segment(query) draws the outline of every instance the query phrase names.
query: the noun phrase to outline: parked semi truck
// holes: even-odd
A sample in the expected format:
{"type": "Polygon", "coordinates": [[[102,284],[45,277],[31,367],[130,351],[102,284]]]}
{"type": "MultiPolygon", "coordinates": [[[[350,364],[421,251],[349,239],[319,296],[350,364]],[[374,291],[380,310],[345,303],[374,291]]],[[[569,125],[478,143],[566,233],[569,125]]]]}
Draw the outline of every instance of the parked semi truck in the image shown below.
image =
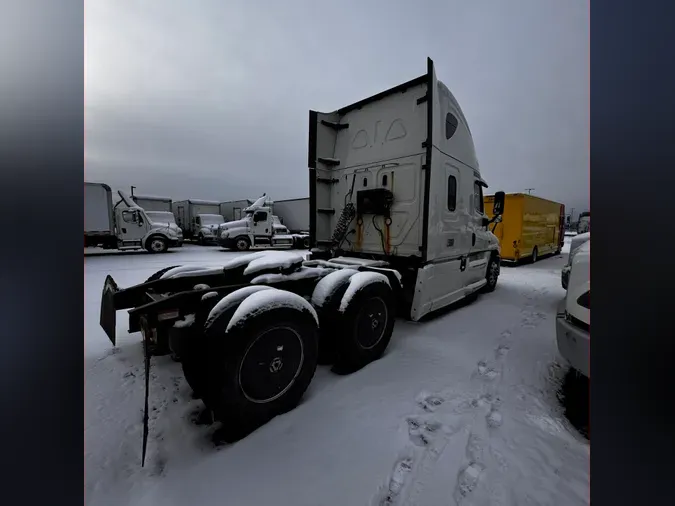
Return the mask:
{"type": "Polygon", "coordinates": [[[182,245],[183,237],[179,228],[163,220],[155,221],[151,214],[147,212],[122,191],[118,192],[120,200],[113,206],[112,189],[106,184],[84,182],[85,219],[84,228],[84,246],[123,250],[134,249],[145,249],[152,253],[166,252],[168,248],[182,245]]]}
{"type": "Polygon", "coordinates": [[[196,239],[200,244],[215,241],[217,228],[221,224],[225,221],[220,212],[220,204],[217,202],[192,199],[173,203],[173,211],[179,226],[182,230],[185,238],[191,240],[196,239]]]}
{"type": "Polygon", "coordinates": [[[577,233],[581,234],[590,232],[590,211],[582,212],[579,217],[577,224],[577,233]]]}
{"type": "MultiPolygon", "coordinates": [[[[505,211],[500,222],[495,224],[493,232],[500,241],[502,260],[509,262],[517,262],[527,259],[535,263],[541,255],[560,254],[564,241],[565,209],[563,204],[532,195],[520,193],[506,194],[505,211]]],[[[488,217],[493,217],[489,211],[495,196],[485,196],[485,206],[488,211],[488,217]]]]}
{"type": "Polygon", "coordinates": [[[225,223],[220,226],[217,233],[219,245],[224,248],[245,251],[251,248],[268,248],[281,249],[300,248],[309,249],[309,233],[291,233],[288,229],[272,211],[271,205],[277,205],[264,194],[251,205],[243,209],[243,215],[241,219],[225,223]]]}
{"type": "Polygon", "coordinates": [[[300,233],[309,231],[309,197],[283,200],[278,200],[274,202],[274,214],[279,218],[281,223],[287,227],[291,233],[300,233]]]}
{"type": "MultiPolygon", "coordinates": [[[[101,306],[101,324],[114,346],[117,310],[129,309],[129,332],[141,332],[146,352],[146,379],[153,353],[166,352],[166,346],[180,357],[187,382],[221,426],[220,437],[228,442],[240,439],[270,419],[297,406],[312,379],[318,362],[332,363],[334,372],[349,373],[381,357],[391,338],[396,314],[416,321],[431,312],[496,287],[500,269],[499,244],[483,206],[482,190],[487,186],[480,173],[468,124],[457,100],[435,74],[433,63],[429,58],[425,75],[330,113],[309,112],[310,256],[284,251],[250,253],[216,266],[168,266],[138,285],[121,289],[109,275],[104,283],[101,306]]],[[[500,217],[504,204],[504,192],[495,193],[492,214],[500,217]]],[[[144,449],[148,431],[146,402],[144,449]]]]}
{"type": "Polygon", "coordinates": [[[132,195],[131,198],[137,205],[148,211],[161,211],[172,212],[172,199],[168,197],[152,196],[132,195]]]}

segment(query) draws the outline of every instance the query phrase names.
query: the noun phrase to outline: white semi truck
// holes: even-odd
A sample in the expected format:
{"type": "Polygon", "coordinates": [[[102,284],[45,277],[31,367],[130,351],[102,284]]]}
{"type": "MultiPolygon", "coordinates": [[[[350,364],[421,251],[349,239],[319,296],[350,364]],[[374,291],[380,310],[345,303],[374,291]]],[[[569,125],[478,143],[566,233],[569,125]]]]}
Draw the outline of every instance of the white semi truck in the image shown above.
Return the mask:
{"type": "Polygon", "coordinates": [[[148,211],[161,211],[172,212],[172,199],[168,197],[152,196],[132,195],[131,198],[137,205],[148,211]]]}
{"type": "Polygon", "coordinates": [[[299,248],[310,249],[308,232],[292,234],[273,212],[272,207],[278,205],[264,194],[251,205],[243,209],[243,215],[241,219],[222,224],[218,230],[218,244],[224,248],[245,251],[251,248],[267,248],[282,249],[299,248]]]}
{"type": "Polygon", "coordinates": [[[183,237],[179,227],[164,220],[155,221],[150,214],[137,204],[123,192],[118,191],[120,199],[113,207],[112,190],[107,184],[84,182],[84,212],[85,216],[84,231],[84,246],[123,250],[136,249],[145,249],[152,253],[166,252],[168,248],[181,246],[183,242],[183,237]]]}
{"type": "MultiPolygon", "coordinates": [[[[137,285],[121,289],[109,275],[104,283],[100,323],[114,346],[117,310],[129,308],[129,332],[141,332],[146,352],[146,378],[153,353],[173,351],[180,357],[187,382],[221,426],[220,437],[227,442],[240,439],[275,416],[296,407],[310,383],[319,361],[333,364],[333,371],[346,374],[382,357],[392,336],[395,315],[415,320],[462,299],[495,289],[500,271],[499,243],[488,225],[503,214],[504,192],[495,192],[492,221],[483,208],[483,189],[487,186],[480,173],[469,126],[456,99],[436,77],[432,60],[427,60],[427,73],[396,87],[330,113],[309,112],[309,207],[311,251],[309,256],[286,251],[250,253],[216,265],[169,266],[137,285]]],[[[145,411],[144,448],[149,428],[145,411]]]]}
{"type": "Polygon", "coordinates": [[[190,199],[173,203],[173,210],[178,226],[182,229],[185,239],[192,240],[197,240],[200,244],[204,244],[215,241],[217,228],[221,224],[225,221],[220,212],[220,204],[214,201],[210,201],[190,199]]]}

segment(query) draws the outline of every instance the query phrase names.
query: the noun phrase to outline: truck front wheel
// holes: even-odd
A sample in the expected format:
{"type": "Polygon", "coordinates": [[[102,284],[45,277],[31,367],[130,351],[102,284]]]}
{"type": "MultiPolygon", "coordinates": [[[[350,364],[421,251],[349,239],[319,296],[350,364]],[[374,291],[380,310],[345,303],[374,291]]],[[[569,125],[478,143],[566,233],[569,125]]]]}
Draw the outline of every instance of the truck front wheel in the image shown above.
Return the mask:
{"type": "Polygon", "coordinates": [[[151,253],[165,253],[168,249],[168,244],[167,240],[160,236],[154,236],[149,238],[146,244],[146,249],[151,253]]]}
{"type": "Polygon", "coordinates": [[[251,245],[250,241],[247,237],[243,236],[242,236],[235,238],[235,247],[237,251],[245,251],[249,250],[251,245]]]}
{"type": "Polygon", "coordinates": [[[489,261],[486,272],[486,280],[487,282],[482,291],[487,293],[495,290],[500,272],[500,265],[498,257],[494,255],[492,255],[489,261]]]}

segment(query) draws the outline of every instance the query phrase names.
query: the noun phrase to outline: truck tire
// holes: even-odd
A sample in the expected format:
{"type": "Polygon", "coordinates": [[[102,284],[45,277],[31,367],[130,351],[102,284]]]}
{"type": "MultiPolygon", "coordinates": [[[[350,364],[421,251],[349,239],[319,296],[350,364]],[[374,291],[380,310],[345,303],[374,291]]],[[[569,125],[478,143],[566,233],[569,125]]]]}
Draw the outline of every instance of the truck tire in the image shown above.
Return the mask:
{"type": "Polygon", "coordinates": [[[531,263],[536,263],[536,262],[538,259],[538,250],[537,246],[535,246],[532,253],[531,259],[531,263]]]}
{"type": "Polygon", "coordinates": [[[204,245],[204,238],[202,234],[200,233],[198,236],[197,241],[199,245],[204,245]]]}
{"type": "Polygon", "coordinates": [[[181,363],[184,376],[193,393],[193,398],[203,398],[208,383],[207,366],[208,360],[206,340],[204,334],[204,329],[205,323],[210,311],[217,303],[221,299],[218,297],[213,297],[203,300],[195,315],[195,320],[188,334],[183,339],[181,349],[181,363]]]}
{"type": "MultiPolygon", "coordinates": [[[[392,290],[383,275],[381,280],[376,278],[362,285],[352,295],[348,287],[342,298],[341,305],[344,310],[340,311],[337,327],[337,333],[339,337],[335,342],[335,359],[333,371],[339,374],[349,374],[380,358],[389,344],[393,331],[395,315],[395,298],[392,290]]],[[[371,273],[357,273],[350,280],[350,284],[356,281],[358,276],[371,273]]]]}
{"type": "Polygon", "coordinates": [[[251,243],[247,236],[241,236],[237,237],[236,237],[234,242],[235,244],[235,249],[238,251],[246,251],[250,249],[251,245],[251,243]]]}
{"type": "Polygon", "coordinates": [[[176,265],[174,266],[170,266],[160,270],[156,272],[148,278],[146,279],[145,283],[148,283],[160,279],[162,275],[172,269],[177,267],[181,267],[180,265],[176,265]]]}
{"type": "Polygon", "coordinates": [[[292,410],[299,402],[313,378],[317,366],[318,344],[318,326],[313,315],[299,307],[287,306],[274,306],[269,308],[252,312],[235,326],[226,331],[232,315],[231,311],[224,312],[206,326],[205,331],[208,353],[208,379],[207,394],[204,398],[205,403],[222,425],[218,437],[227,442],[236,442],[276,416],[292,410]]]}
{"type": "Polygon", "coordinates": [[[156,235],[149,238],[146,243],[146,248],[148,252],[153,253],[165,253],[168,249],[168,243],[166,239],[161,236],[156,235]]]}
{"type": "Polygon", "coordinates": [[[493,292],[496,287],[500,271],[500,265],[498,257],[492,254],[487,267],[486,274],[486,278],[487,284],[483,287],[482,291],[485,293],[493,292]]]}
{"type": "Polygon", "coordinates": [[[319,347],[318,364],[323,365],[334,364],[336,351],[336,341],[341,337],[339,321],[342,316],[339,312],[340,303],[349,285],[349,276],[356,274],[357,270],[349,271],[345,269],[329,274],[318,283],[311,298],[319,319],[319,347]],[[328,294],[324,293],[328,289],[328,294]]]}
{"type": "Polygon", "coordinates": [[[310,249],[310,242],[309,237],[306,237],[302,239],[302,244],[304,249],[310,249]]]}

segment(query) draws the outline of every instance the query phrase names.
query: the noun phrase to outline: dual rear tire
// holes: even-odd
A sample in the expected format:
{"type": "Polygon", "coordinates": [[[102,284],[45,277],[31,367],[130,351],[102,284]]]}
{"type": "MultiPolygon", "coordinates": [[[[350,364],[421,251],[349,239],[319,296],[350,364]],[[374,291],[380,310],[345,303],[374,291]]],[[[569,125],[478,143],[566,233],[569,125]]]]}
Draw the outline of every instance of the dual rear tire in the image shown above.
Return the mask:
{"type": "Polygon", "coordinates": [[[316,311],[305,299],[293,293],[268,287],[245,287],[212,304],[197,316],[190,337],[182,348],[182,364],[186,379],[195,393],[221,423],[219,438],[227,442],[234,442],[244,437],[274,417],[289,411],[298,405],[312,380],[321,354],[323,362],[333,362],[333,371],[343,374],[357,370],[381,356],[390,341],[394,323],[394,297],[389,284],[375,277],[350,289],[350,279],[345,279],[323,306],[316,311]]]}

